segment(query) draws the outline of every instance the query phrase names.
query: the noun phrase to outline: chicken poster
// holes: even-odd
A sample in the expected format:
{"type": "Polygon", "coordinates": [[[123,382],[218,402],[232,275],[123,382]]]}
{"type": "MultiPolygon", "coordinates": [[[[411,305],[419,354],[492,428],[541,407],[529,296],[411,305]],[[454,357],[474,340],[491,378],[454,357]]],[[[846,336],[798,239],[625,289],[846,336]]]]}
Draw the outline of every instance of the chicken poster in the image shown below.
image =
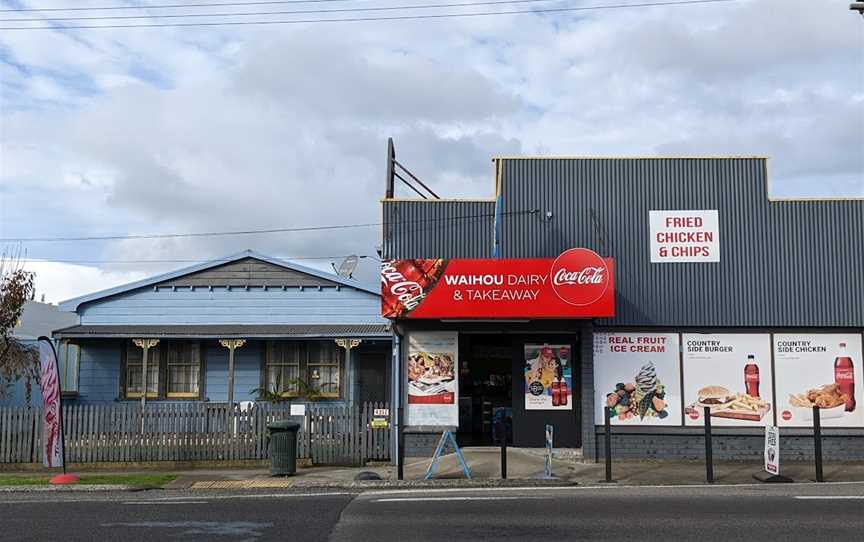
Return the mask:
{"type": "Polygon", "coordinates": [[[458,380],[456,370],[458,366],[458,334],[454,332],[410,332],[408,336],[407,382],[407,426],[458,426],[458,380]]]}
{"type": "Polygon", "coordinates": [[[594,370],[596,407],[595,412],[595,425],[605,425],[604,408],[608,406],[611,410],[611,425],[657,425],[678,426],[682,424],[680,377],[679,337],[677,333],[594,333],[594,370]]]}
{"type": "Polygon", "coordinates": [[[704,426],[704,408],[709,407],[712,425],[723,426],[759,427],[774,425],[773,382],[771,355],[771,339],[769,334],[682,334],[684,395],[685,403],[684,414],[685,426],[704,426]]]}
{"type": "Polygon", "coordinates": [[[572,410],[573,406],[572,377],[572,359],[569,345],[551,345],[527,344],[525,348],[525,410],[572,410]]]}
{"type": "Polygon", "coordinates": [[[791,427],[811,427],[813,423],[813,406],[819,406],[821,425],[831,427],[864,427],[864,408],[862,392],[862,345],[861,334],[775,334],[773,344],[775,360],[778,413],[777,425],[791,427]]]}

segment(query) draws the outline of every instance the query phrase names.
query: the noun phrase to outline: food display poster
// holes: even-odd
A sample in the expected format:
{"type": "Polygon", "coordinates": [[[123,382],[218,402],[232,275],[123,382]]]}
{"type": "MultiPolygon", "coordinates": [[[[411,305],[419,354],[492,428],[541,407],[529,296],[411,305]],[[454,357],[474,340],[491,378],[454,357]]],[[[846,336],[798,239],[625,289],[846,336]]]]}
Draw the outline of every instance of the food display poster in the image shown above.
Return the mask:
{"type": "Polygon", "coordinates": [[[774,418],[771,335],[767,334],[682,334],[683,355],[684,411],[685,426],[704,426],[704,407],[710,407],[713,425],[724,426],[756,427],[773,425],[774,418]]]}
{"type": "Polygon", "coordinates": [[[682,424],[679,355],[679,337],[677,333],[595,333],[594,346],[594,376],[598,406],[595,410],[595,424],[604,425],[604,407],[608,406],[613,409],[611,423],[623,425],[665,425],[676,426],[682,424]]]}
{"type": "Polygon", "coordinates": [[[525,410],[572,410],[573,406],[572,367],[570,345],[526,344],[524,349],[525,357],[525,410]]]}
{"type": "Polygon", "coordinates": [[[774,362],[775,366],[778,409],[777,421],[779,426],[809,427],[813,425],[812,406],[820,406],[820,418],[822,426],[843,427],[864,427],[864,405],[862,369],[862,347],[861,334],[774,334],[774,362]]]}
{"type": "Polygon", "coordinates": [[[458,363],[458,332],[409,332],[408,337],[407,382],[407,426],[458,426],[458,379],[455,374],[458,363]]]}

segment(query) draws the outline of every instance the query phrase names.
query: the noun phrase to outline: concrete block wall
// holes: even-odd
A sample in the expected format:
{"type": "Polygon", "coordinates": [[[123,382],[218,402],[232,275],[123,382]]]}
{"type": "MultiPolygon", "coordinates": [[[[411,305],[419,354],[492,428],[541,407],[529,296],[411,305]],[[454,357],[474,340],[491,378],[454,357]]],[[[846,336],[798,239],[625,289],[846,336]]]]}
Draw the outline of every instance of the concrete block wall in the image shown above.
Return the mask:
{"type": "MultiPolygon", "coordinates": [[[[703,433],[677,434],[612,434],[612,459],[643,459],[670,460],[681,459],[700,460],[705,458],[705,442],[703,433]]],[[[754,434],[721,434],[713,435],[713,457],[718,460],[762,460],[764,445],[764,434],[754,434]]],[[[828,460],[864,460],[864,435],[852,435],[830,434],[823,436],[823,459],[828,460]]],[[[783,435],[781,430],[780,450],[782,461],[811,461],[813,457],[813,436],[803,434],[783,435]]],[[[605,455],[605,439],[601,427],[596,434],[596,457],[601,460],[605,455]]]]}
{"type": "MultiPolygon", "coordinates": [[[[405,457],[431,457],[441,437],[441,433],[416,433],[406,432],[404,436],[405,457]]],[[[446,450],[448,453],[453,451],[452,445],[448,444],[446,450]]]]}

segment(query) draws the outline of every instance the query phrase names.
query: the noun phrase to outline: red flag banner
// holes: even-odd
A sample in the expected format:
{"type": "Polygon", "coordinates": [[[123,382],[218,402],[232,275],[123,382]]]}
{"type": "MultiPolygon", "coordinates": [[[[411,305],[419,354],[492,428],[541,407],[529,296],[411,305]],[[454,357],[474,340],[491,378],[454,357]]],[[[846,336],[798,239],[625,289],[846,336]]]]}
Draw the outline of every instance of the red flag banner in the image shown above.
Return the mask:
{"type": "Polygon", "coordinates": [[[43,444],[43,463],[45,467],[65,467],[64,446],[62,430],[62,416],[61,393],[59,378],[59,370],[56,353],[52,342],[46,337],[39,337],[40,369],[40,386],[44,403],[43,444]]]}

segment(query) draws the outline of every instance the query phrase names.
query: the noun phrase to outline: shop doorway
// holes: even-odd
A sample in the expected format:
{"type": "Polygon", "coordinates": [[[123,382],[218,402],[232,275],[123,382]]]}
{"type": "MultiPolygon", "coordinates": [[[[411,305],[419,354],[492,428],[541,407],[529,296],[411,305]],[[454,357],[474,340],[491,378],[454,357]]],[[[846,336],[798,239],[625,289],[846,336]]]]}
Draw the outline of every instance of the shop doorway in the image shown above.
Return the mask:
{"type": "Polygon", "coordinates": [[[555,432],[554,441],[556,447],[576,448],[581,446],[580,363],[578,353],[578,339],[571,334],[553,335],[535,335],[460,333],[459,342],[459,443],[464,446],[481,446],[498,445],[501,428],[497,421],[502,421],[508,444],[523,447],[543,447],[545,443],[545,425],[552,424],[555,432]],[[544,388],[538,391],[538,379],[544,388]],[[541,366],[549,369],[537,372],[541,366]],[[533,393],[530,382],[535,382],[533,393]]]}
{"type": "Polygon", "coordinates": [[[502,421],[508,442],[512,444],[512,405],[513,375],[512,368],[513,344],[509,336],[500,334],[460,334],[459,357],[459,443],[464,446],[482,446],[498,444],[501,427],[498,422],[502,421]]]}

